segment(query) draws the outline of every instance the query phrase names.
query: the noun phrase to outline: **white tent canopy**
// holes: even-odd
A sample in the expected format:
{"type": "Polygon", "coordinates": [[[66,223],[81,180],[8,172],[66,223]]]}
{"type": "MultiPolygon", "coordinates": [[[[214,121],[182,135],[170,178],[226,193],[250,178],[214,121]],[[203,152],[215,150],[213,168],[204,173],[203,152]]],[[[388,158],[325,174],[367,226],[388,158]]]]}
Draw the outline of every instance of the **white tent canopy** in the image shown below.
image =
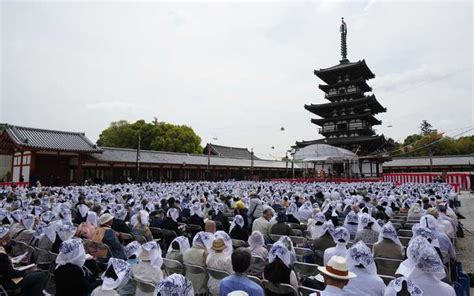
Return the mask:
{"type": "Polygon", "coordinates": [[[358,158],[356,154],[348,150],[341,148],[325,144],[313,144],[297,150],[294,155],[294,160],[298,161],[307,162],[322,162],[335,163],[353,160],[357,160],[358,158]]]}

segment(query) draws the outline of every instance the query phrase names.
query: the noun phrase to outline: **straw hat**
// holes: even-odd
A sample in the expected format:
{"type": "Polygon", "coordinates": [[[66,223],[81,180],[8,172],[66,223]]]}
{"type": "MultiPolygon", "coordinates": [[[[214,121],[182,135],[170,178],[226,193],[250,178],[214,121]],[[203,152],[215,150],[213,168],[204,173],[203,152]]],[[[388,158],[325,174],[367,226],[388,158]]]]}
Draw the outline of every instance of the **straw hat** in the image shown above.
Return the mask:
{"type": "Polygon", "coordinates": [[[249,296],[249,294],[244,291],[238,290],[237,291],[233,291],[227,294],[227,296],[249,296]]]}
{"type": "Polygon", "coordinates": [[[354,278],[357,276],[353,273],[348,271],[348,266],[347,261],[344,257],[336,256],[332,256],[329,261],[325,267],[319,266],[318,269],[320,272],[332,278],[345,280],[348,279],[354,278]]]}
{"type": "Polygon", "coordinates": [[[212,244],[212,245],[211,249],[217,252],[219,252],[223,251],[226,247],[225,243],[223,239],[215,239],[212,244]]]}
{"type": "Polygon", "coordinates": [[[102,215],[101,215],[99,219],[99,224],[102,225],[103,225],[110,221],[114,218],[111,214],[107,213],[106,213],[102,215]]]}

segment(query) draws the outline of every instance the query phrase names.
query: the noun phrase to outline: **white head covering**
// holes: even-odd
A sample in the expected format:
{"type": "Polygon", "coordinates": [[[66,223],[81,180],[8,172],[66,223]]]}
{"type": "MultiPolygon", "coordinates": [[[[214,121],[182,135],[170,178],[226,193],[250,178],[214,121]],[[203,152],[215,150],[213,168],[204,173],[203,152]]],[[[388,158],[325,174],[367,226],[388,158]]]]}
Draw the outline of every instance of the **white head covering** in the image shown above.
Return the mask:
{"type": "Polygon", "coordinates": [[[149,215],[148,211],[144,210],[140,210],[138,214],[139,214],[140,220],[142,225],[148,226],[149,224],[149,215]]]}
{"type": "Polygon", "coordinates": [[[214,239],[214,235],[211,233],[200,231],[195,236],[193,240],[193,246],[199,246],[208,250],[211,248],[214,239]]]}
{"type": "Polygon", "coordinates": [[[22,216],[22,224],[24,225],[27,230],[32,230],[35,223],[35,216],[31,214],[26,214],[22,216]]]}
{"type": "Polygon", "coordinates": [[[299,222],[300,218],[297,205],[295,204],[297,203],[292,202],[286,211],[286,215],[290,215],[290,214],[296,219],[297,219],[299,222]]]}
{"type": "Polygon", "coordinates": [[[242,216],[240,215],[236,215],[230,225],[229,232],[230,234],[232,231],[232,229],[236,226],[234,225],[239,225],[242,229],[244,225],[244,220],[242,216]]]}
{"type": "Polygon", "coordinates": [[[9,228],[2,226],[0,226],[0,239],[1,239],[6,236],[9,232],[9,228]]]}
{"type": "Polygon", "coordinates": [[[347,225],[349,223],[353,223],[357,224],[359,223],[359,219],[358,215],[354,211],[350,211],[346,216],[345,218],[344,225],[347,225]]]}
{"type": "Polygon", "coordinates": [[[417,236],[421,236],[428,240],[434,247],[438,247],[439,249],[439,242],[434,232],[430,229],[426,227],[422,227],[419,223],[415,223],[412,227],[413,238],[417,236]]]}
{"type": "Polygon", "coordinates": [[[167,216],[171,218],[173,221],[177,222],[177,221],[179,217],[179,211],[175,208],[169,208],[167,212],[167,216]]]}
{"type": "Polygon", "coordinates": [[[291,261],[291,257],[290,253],[288,249],[283,243],[279,242],[273,244],[269,252],[269,258],[268,256],[269,263],[272,263],[277,257],[288,267],[290,267],[291,261]]]}
{"type": "Polygon", "coordinates": [[[350,238],[350,234],[348,230],[346,228],[342,227],[338,227],[333,231],[332,236],[334,241],[339,245],[345,245],[349,242],[350,238]]]}
{"type": "Polygon", "coordinates": [[[97,224],[98,218],[96,213],[92,211],[89,211],[87,214],[87,218],[86,220],[87,222],[95,227],[99,226],[97,224]]]}
{"type": "Polygon", "coordinates": [[[122,206],[123,205],[118,205],[114,212],[113,210],[114,218],[119,220],[124,221],[128,213],[127,209],[122,206]]]}
{"type": "Polygon", "coordinates": [[[42,213],[40,217],[42,221],[47,223],[51,222],[55,218],[55,214],[51,211],[47,211],[43,213],[42,213]]]}
{"type": "Polygon", "coordinates": [[[88,206],[84,204],[80,204],[78,207],[78,210],[81,217],[83,218],[87,215],[89,210],[88,206]]]}
{"type": "Polygon", "coordinates": [[[195,214],[202,218],[204,217],[202,210],[202,206],[200,202],[195,202],[190,208],[190,213],[191,215],[195,215],[195,214]]]}
{"type": "Polygon", "coordinates": [[[425,215],[420,218],[420,226],[428,228],[433,231],[438,231],[439,224],[437,219],[431,215],[425,215]]]}
{"type": "MultiPolygon", "coordinates": [[[[224,242],[226,246],[226,247],[223,252],[225,255],[229,256],[231,255],[233,251],[232,240],[228,234],[226,232],[222,231],[216,231],[214,235],[214,240],[217,239],[222,239],[224,242]]],[[[211,248],[210,252],[214,252],[211,248]]]]}
{"type": "Polygon", "coordinates": [[[69,263],[81,267],[85,264],[86,256],[85,251],[81,240],[76,238],[74,239],[69,239],[63,242],[60,247],[59,251],[60,251],[56,259],[57,268],[60,266],[68,264],[69,263]]]}
{"type": "Polygon", "coordinates": [[[281,236],[277,242],[284,244],[286,246],[290,253],[290,264],[292,264],[297,260],[296,255],[295,249],[292,240],[287,236],[281,236]]]}
{"type": "Polygon", "coordinates": [[[320,225],[322,226],[318,228],[317,227],[315,232],[316,238],[320,238],[321,237],[327,232],[332,235],[335,229],[334,225],[331,219],[327,221],[322,224],[324,225],[320,225]]]}
{"type": "Polygon", "coordinates": [[[140,243],[136,241],[132,241],[124,247],[124,251],[127,258],[129,258],[133,256],[134,254],[137,258],[140,254],[142,249],[141,250],[141,245],[140,243]]]}
{"type": "Polygon", "coordinates": [[[166,278],[157,285],[155,292],[161,296],[173,296],[177,295],[182,296],[193,296],[194,294],[193,286],[190,280],[189,280],[182,275],[177,273],[174,273],[166,278]]]}
{"type": "Polygon", "coordinates": [[[319,212],[314,215],[314,219],[316,222],[320,222],[322,223],[326,222],[326,218],[324,214],[321,212],[319,212]]]}
{"type": "Polygon", "coordinates": [[[187,237],[183,236],[179,236],[174,239],[173,240],[170,245],[167,252],[169,253],[173,250],[172,245],[175,241],[176,242],[179,244],[179,250],[182,255],[184,255],[185,251],[190,248],[189,240],[187,237]]]}
{"type": "Polygon", "coordinates": [[[160,270],[163,263],[160,246],[154,241],[152,241],[146,243],[142,245],[142,252],[147,251],[149,255],[151,265],[158,270],[160,270]]]}
{"type": "Polygon", "coordinates": [[[395,243],[403,248],[403,246],[399,238],[398,237],[397,231],[391,222],[389,221],[382,227],[380,232],[379,234],[378,241],[377,243],[381,242],[384,238],[389,239],[395,243]]]}
{"type": "Polygon", "coordinates": [[[63,242],[72,238],[75,234],[77,229],[73,224],[67,223],[58,223],[58,225],[56,227],[56,231],[58,235],[63,242]]]}
{"type": "Polygon", "coordinates": [[[373,256],[371,251],[368,247],[363,241],[359,241],[349,249],[349,254],[348,259],[349,269],[353,271],[357,268],[358,265],[363,265],[368,272],[372,274],[377,274],[377,271],[373,256]]]}
{"type": "Polygon", "coordinates": [[[52,222],[41,229],[46,236],[50,242],[54,243],[56,239],[56,223],[52,222]]]}
{"type": "Polygon", "coordinates": [[[411,296],[421,296],[423,295],[423,291],[410,280],[405,277],[398,277],[391,281],[388,285],[385,291],[385,296],[395,296],[402,290],[403,282],[407,282],[407,289],[411,296]]]}
{"type": "Polygon", "coordinates": [[[312,205],[310,201],[307,201],[303,203],[303,204],[298,210],[298,214],[301,221],[306,221],[311,217],[313,210],[313,209],[312,205]]]}
{"type": "Polygon", "coordinates": [[[265,245],[264,238],[261,232],[259,231],[254,231],[249,237],[248,241],[250,249],[253,250],[257,248],[262,247],[265,245]]]}
{"type": "Polygon", "coordinates": [[[371,229],[375,231],[380,232],[380,227],[377,222],[373,217],[366,213],[362,213],[359,217],[358,227],[357,231],[360,231],[367,227],[369,223],[373,223],[371,227],[371,229]]]}
{"type": "Polygon", "coordinates": [[[130,267],[129,263],[124,260],[116,258],[109,258],[108,265],[106,271],[102,276],[103,283],[102,284],[102,290],[114,290],[127,283],[130,276],[130,267]],[[107,270],[112,268],[117,277],[116,279],[106,276],[107,270]]]}
{"type": "Polygon", "coordinates": [[[438,254],[432,245],[425,238],[420,235],[412,238],[407,249],[407,255],[408,259],[402,262],[396,272],[397,273],[409,278],[417,274],[424,273],[428,273],[432,274],[439,279],[443,279],[446,275],[443,264],[438,254]]]}

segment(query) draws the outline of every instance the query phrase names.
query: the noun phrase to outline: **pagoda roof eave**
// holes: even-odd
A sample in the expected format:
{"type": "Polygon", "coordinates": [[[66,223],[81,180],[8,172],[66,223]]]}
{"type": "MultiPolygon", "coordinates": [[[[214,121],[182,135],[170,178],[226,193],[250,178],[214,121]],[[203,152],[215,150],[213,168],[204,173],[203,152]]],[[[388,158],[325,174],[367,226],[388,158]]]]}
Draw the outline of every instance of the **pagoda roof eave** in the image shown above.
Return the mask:
{"type": "Polygon", "coordinates": [[[331,84],[336,82],[337,77],[335,77],[339,72],[346,71],[355,71],[359,70],[360,75],[355,75],[366,79],[370,79],[375,78],[375,74],[371,71],[364,60],[361,60],[356,62],[341,63],[337,65],[327,68],[320,69],[318,70],[314,70],[314,74],[322,80],[328,84],[331,84]]]}
{"type": "Polygon", "coordinates": [[[361,90],[365,92],[369,92],[373,90],[372,89],[366,82],[366,80],[361,77],[360,78],[353,80],[339,82],[332,84],[320,84],[319,83],[318,88],[322,90],[323,92],[328,93],[331,88],[333,88],[350,84],[355,85],[361,88],[361,90]]]}
{"type": "Polygon", "coordinates": [[[332,117],[315,119],[311,119],[311,123],[321,126],[326,122],[339,121],[343,120],[358,119],[363,119],[367,120],[370,124],[375,125],[380,125],[382,122],[374,117],[372,113],[368,112],[367,113],[357,114],[353,114],[349,115],[332,117]]]}
{"type": "Polygon", "coordinates": [[[344,106],[350,107],[355,105],[364,104],[368,104],[372,107],[371,111],[375,114],[379,113],[386,112],[386,108],[383,107],[377,100],[374,95],[369,95],[371,96],[366,96],[359,99],[352,100],[340,102],[335,102],[320,104],[316,104],[304,105],[304,108],[312,113],[321,116],[328,112],[320,112],[329,109],[344,106]]]}

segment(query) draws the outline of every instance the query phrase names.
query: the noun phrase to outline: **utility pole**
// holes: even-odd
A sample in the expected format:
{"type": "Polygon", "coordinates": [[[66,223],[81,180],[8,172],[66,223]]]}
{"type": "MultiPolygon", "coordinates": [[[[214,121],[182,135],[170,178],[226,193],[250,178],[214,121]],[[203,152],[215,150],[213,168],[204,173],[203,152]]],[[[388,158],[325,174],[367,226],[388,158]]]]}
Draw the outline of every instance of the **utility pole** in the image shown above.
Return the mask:
{"type": "Polygon", "coordinates": [[[210,178],[210,157],[211,153],[210,155],[211,144],[209,143],[207,143],[207,151],[208,149],[207,154],[208,158],[207,167],[207,179],[209,182],[210,178]]]}
{"type": "Polygon", "coordinates": [[[288,178],[288,159],[289,161],[288,155],[288,151],[287,149],[285,158],[286,162],[286,172],[285,177],[288,178]]]}
{"type": "Polygon", "coordinates": [[[251,148],[251,166],[250,170],[251,180],[253,180],[253,175],[254,159],[254,155],[253,148],[251,148]]]}
{"type": "Polygon", "coordinates": [[[136,181],[139,182],[140,176],[140,155],[141,137],[139,132],[138,135],[138,144],[136,158],[136,164],[137,170],[136,181]]]}

